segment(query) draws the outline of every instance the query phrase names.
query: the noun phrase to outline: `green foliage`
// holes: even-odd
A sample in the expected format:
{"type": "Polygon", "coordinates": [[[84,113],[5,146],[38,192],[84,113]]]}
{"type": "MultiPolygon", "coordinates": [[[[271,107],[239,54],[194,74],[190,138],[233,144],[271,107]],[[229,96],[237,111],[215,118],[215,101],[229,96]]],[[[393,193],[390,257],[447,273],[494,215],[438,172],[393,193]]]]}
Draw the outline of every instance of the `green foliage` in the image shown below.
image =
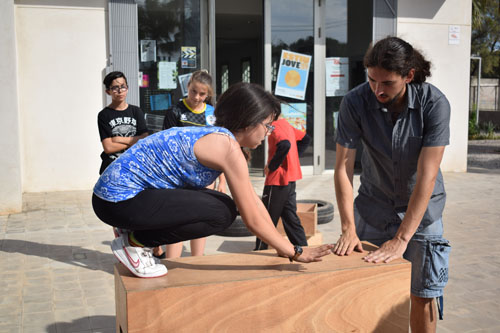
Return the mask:
{"type": "Polygon", "coordinates": [[[469,127],[468,140],[500,140],[500,135],[496,135],[495,130],[499,128],[491,121],[487,123],[483,123],[478,126],[476,123],[476,112],[470,112],[469,115],[469,127]]]}
{"type": "Polygon", "coordinates": [[[495,133],[496,125],[492,124],[494,123],[490,121],[488,123],[484,124],[483,123],[483,128],[486,133],[487,138],[490,139],[494,139],[495,137],[495,133]]]}
{"type": "MultiPolygon", "coordinates": [[[[482,59],[482,77],[496,78],[500,77],[500,15],[499,0],[473,0],[472,13],[472,25],[471,48],[471,54],[480,56],[482,59]]],[[[471,76],[477,75],[478,63],[476,60],[471,63],[471,76]]]]}
{"type": "Polygon", "coordinates": [[[476,123],[476,112],[473,112],[469,113],[469,129],[468,133],[469,139],[474,139],[479,133],[479,127],[476,123]]]}

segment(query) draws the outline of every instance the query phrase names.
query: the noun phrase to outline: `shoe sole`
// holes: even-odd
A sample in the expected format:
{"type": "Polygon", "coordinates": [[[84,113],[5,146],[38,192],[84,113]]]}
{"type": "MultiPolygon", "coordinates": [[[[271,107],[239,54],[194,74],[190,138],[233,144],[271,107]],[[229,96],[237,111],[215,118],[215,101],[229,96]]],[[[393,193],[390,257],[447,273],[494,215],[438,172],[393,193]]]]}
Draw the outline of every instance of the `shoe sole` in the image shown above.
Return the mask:
{"type": "Polygon", "coordinates": [[[118,250],[123,250],[123,248],[122,244],[118,244],[117,245],[118,241],[114,241],[119,239],[117,238],[116,238],[112,241],[111,246],[112,251],[114,255],[131,273],[136,276],[143,278],[155,278],[163,276],[167,274],[168,270],[164,273],[160,275],[150,276],[144,275],[138,272],[132,267],[130,267],[130,263],[128,259],[121,256],[122,255],[119,254],[124,252],[118,250]]]}

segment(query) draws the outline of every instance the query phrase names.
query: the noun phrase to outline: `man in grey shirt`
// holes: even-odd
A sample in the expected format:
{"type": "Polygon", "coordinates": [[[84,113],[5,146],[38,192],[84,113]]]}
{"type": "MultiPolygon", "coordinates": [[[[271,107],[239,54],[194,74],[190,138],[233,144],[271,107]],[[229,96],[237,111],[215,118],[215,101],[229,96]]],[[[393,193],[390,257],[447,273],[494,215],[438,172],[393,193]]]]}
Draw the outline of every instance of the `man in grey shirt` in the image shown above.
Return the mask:
{"type": "Polygon", "coordinates": [[[440,166],[445,147],[449,142],[450,105],[444,94],[432,85],[425,82],[430,73],[430,63],[408,43],[398,37],[387,37],[368,49],[364,59],[369,81],[353,89],[344,97],[340,109],[336,138],[337,148],[334,180],[338,207],[341,218],[342,233],[333,250],[336,255],[349,255],[353,250],[362,251],[360,240],[367,240],[379,246],[377,250],[367,254],[363,259],[368,262],[387,262],[402,257],[412,262],[411,302],[410,325],[413,332],[436,332],[436,318],[434,298],[438,300],[440,318],[442,314],[443,289],[448,279],[448,259],[450,248],[448,241],[443,238],[442,214],[446,197],[440,166]],[[359,144],[363,144],[361,183],[358,195],[353,203],[353,178],[356,150],[359,144]]]}

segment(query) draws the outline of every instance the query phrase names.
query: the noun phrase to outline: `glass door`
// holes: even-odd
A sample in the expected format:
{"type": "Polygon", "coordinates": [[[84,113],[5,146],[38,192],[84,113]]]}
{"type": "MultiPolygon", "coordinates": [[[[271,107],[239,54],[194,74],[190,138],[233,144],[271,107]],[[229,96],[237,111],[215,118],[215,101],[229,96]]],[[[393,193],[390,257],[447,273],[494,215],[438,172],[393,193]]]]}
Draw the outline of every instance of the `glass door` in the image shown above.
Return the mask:
{"type": "MultiPolygon", "coordinates": [[[[208,0],[209,13],[211,9],[213,15],[209,15],[209,30],[214,32],[214,36],[209,38],[212,46],[215,42],[215,48],[210,51],[211,62],[215,71],[216,95],[220,96],[229,86],[239,82],[247,82],[263,85],[263,12],[262,0],[208,0]]],[[[265,164],[265,149],[263,144],[252,151],[249,165],[251,174],[262,176],[265,164]]]]}
{"type": "Polygon", "coordinates": [[[312,140],[310,145],[300,160],[302,166],[313,166],[314,136],[314,85],[315,75],[313,66],[314,52],[314,11],[315,1],[305,0],[272,0],[268,5],[270,12],[271,29],[270,33],[271,51],[271,88],[273,93],[285,102],[283,105],[282,110],[290,123],[303,130],[310,136],[312,140]],[[308,68],[307,79],[304,75],[303,65],[308,60],[308,68]],[[280,70],[287,71],[285,75],[279,75],[280,70]],[[298,69],[293,69],[294,65],[298,69]]]}
{"type": "MultiPolygon", "coordinates": [[[[325,130],[325,169],[334,169],[336,152],[335,133],[338,113],[343,96],[351,89],[366,81],[366,77],[363,62],[364,55],[372,39],[373,6],[372,1],[360,0],[326,0],[326,10],[325,27],[326,47],[325,72],[326,76],[325,130]]],[[[356,169],[360,168],[360,159],[362,152],[362,147],[357,148],[356,169]]]]}

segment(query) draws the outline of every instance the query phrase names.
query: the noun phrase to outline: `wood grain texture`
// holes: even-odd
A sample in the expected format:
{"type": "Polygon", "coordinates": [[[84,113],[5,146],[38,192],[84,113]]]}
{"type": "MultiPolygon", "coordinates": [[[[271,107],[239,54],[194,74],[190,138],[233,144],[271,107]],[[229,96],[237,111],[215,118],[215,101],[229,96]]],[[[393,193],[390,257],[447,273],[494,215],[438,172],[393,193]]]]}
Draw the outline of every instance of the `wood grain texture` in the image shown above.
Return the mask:
{"type": "MultiPolygon", "coordinates": [[[[317,203],[297,203],[297,214],[300,220],[305,232],[306,236],[312,236],[316,233],[317,225],[317,203]]],[[[277,225],[277,229],[282,235],[286,235],[281,218],[280,218],[277,225]]]]}
{"type": "MultiPolygon", "coordinates": [[[[364,254],[358,253],[342,257],[332,255],[325,257],[322,262],[306,264],[290,263],[284,258],[277,257],[273,250],[242,254],[229,254],[199,257],[188,257],[164,261],[170,272],[166,276],[154,279],[142,279],[134,277],[120,263],[115,266],[116,283],[124,287],[116,288],[117,312],[117,331],[132,332],[408,332],[411,264],[401,258],[388,264],[369,264],[360,259],[364,254]]],[[[375,248],[365,243],[366,249],[375,248]]]]}

